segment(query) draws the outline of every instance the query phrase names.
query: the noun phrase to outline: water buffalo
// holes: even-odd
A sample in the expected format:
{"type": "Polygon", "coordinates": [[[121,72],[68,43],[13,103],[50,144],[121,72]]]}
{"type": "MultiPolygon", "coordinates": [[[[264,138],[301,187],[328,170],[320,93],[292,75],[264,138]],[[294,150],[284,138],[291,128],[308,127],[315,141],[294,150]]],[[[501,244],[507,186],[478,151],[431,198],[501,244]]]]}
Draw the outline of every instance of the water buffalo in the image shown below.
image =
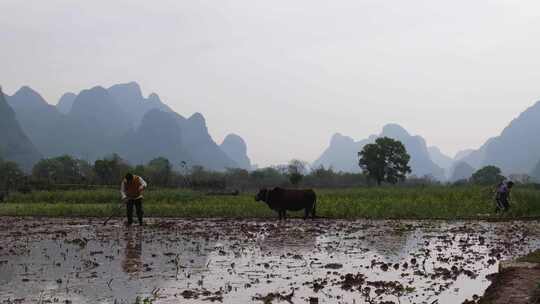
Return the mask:
{"type": "Polygon", "coordinates": [[[315,218],[316,204],[316,195],[314,191],[310,189],[303,190],[287,189],[277,187],[273,189],[260,189],[255,198],[256,201],[263,201],[273,210],[277,211],[279,215],[279,219],[285,219],[287,210],[294,211],[298,211],[304,209],[304,220],[311,214],[312,218],[315,218]]]}

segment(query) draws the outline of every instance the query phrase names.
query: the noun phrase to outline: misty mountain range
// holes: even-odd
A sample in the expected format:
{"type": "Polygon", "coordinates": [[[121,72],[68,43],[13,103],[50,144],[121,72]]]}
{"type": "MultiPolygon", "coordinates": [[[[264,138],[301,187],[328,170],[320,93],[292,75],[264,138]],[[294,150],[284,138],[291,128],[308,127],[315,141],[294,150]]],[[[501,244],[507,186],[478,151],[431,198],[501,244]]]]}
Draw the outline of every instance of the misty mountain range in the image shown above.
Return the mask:
{"type": "Polygon", "coordinates": [[[540,102],[537,102],[523,112],[508,124],[501,134],[486,141],[480,148],[462,153],[458,162],[462,162],[467,164],[476,169],[489,165],[493,165],[499,167],[505,175],[516,174],[529,174],[540,180],[540,176],[535,176],[533,170],[538,164],[540,160],[540,140],[538,136],[540,132],[540,102]]]}
{"type": "Polygon", "coordinates": [[[0,155],[6,159],[14,161],[21,165],[25,170],[29,170],[32,164],[40,159],[41,155],[23,131],[16,119],[15,113],[5,100],[4,96],[0,93],[0,155]]]}
{"type": "Polygon", "coordinates": [[[450,157],[444,154],[436,147],[432,146],[428,147],[424,139],[420,136],[412,136],[401,126],[394,124],[385,125],[380,135],[373,135],[365,139],[357,141],[350,137],[337,133],[332,136],[329,146],[311,166],[317,167],[322,166],[331,167],[335,170],[347,172],[359,172],[357,154],[365,144],[372,143],[379,137],[385,136],[402,141],[411,157],[410,165],[412,169],[412,174],[420,177],[430,175],[438,180],[455,181],[468,178],[478,169],[484,166],[491,165],[499,166],[505,175],[516,174],[530,174],[539,180],[540,176],[534,176],[533,169],[539,165],[540,159],[540,140],[537,135],[540,131],[540,102],[537,103],[523,112],[506,127],[501,134],[486,141],[480,148],[464,150],[457,153],[455,157],[450,157]]]}
{"type": "Polygon", "coordinates": [[[421,176],[430,175],[439,180],[445,180],[445,173],[443,169],[433,161],[425,141],[422,137],[410,135],[405,129],[396,124],[389,124],[385,126],[380,134],[371,136],[366,139],[358,141],[354,141],[351,137],[344,136],[338,133],[333,135],[329,146],[317,160],[313,164],[314,167],[324,166],[325,167],[332,167],[335,171],[354,172],[359,172],[358,159],[357,153],[362,150],[363,146],[367,144],[374,143],[377,138],[382,137],[389,137],[401,141],[404,145],[408,153],[411,155],[410,166],[414,175],[421,176]]]}
{"type": "Polygon", "coordinates": [[[229,135],[220,146],[214,142],[208,131],[204,117],[198,112],[187,118],[175,112],[154,93],[145,98],[138,84],[133,82],[113,86],[107,89],[99,86],[83,90],[77,94],[68,92],[62,96],[56,106],[50,105],[35,91],[29,87],[23,87],[11,96],[3,94],[0,100],[0,113],[2,138],[0,156],[17,162],[27,170],[41,157],[52,157],[68,154],[78,158],[93,161],[116,152],[132,164],[144,163],[156,157],[165,156],[176,166],[185,161],[189,166],[200,165],[211,170],[223,170],[227,168],[239,168],[250,169],[251,165],[244,140],[237,135],[229,135]]]}
{"type": "MultiPolygon", "coordinates": [[[[91,161],[117,152],[132,164],[144,163],[158,156],[166,157],[176,166],[185,161],[189,165],[200,165],[211,170],[223,170],[227,168],[252,169],[245,141],[237,134],[229,134],[219,146],[208,133],[205,119],[202,114],[196,113],[187,118],[175,112],[154,93],[144,97],[138,84],[131,82],[105,88],[98,86],[75,93],[65,93],[55,106],[47,103],[40,94],[29,87],[23,87],[11,96],[0,93],[0,157],[18,162],[26,171],[41,158],[67,154],[91,161]]],[[[536,135],[540,129],[540,101],[522,113],[507,126],[501,134],[488,140],[480,148],[461,151],[454,157],[447,156],[434,146],[428,146],[424,138],[411,134],[404,128],[396,124],[385,125],[380,133],[358,141],[338,133],[332,136],[329,146],[316,161],[312,163],[312,167],[332,167],[335,171],[360,172],[357,155],[364,145],[374,142],[378,137],[386,136],[402,141],[411,157],[412,174],[420,177],[429,175],[438,180],[454,181],[470,177],[475,170],[487,165],[495,165],[501,168],[504,174],[530,174],[540,161],[540,143],[536,135]]]]}

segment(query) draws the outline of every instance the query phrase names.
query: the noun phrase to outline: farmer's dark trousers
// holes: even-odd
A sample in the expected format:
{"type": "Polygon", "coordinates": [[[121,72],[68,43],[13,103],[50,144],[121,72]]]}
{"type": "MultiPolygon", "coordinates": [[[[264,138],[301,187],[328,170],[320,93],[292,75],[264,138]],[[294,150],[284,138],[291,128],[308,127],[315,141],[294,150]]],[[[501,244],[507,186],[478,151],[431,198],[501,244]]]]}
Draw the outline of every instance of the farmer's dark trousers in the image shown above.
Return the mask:
{"type": "Polygon", "coordinates": [[[498,210],[504,211],[508,211],[509,207],[510,207],[508,199],[504,197],[499,197],[501,198],[497,198],[497,206],[498,210]]]}
{"type": "Polygon", "coordinates": [[[139,223],[139,224],[143,225],[143,214],[142,203],[142,199],[138,199],[134,200],[129,200],[127,203],[127,222],[130,226],[133,222],[133,208],[135,207],[139,223]]]}

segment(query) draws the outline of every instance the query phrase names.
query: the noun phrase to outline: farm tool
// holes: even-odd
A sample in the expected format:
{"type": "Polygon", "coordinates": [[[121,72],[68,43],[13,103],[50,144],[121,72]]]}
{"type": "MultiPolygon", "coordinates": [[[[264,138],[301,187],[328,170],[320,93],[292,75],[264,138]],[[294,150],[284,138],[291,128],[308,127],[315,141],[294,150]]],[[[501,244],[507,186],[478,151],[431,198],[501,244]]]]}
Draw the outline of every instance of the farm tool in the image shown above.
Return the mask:
{"type": "Polygon", "coordinates": [[[121,209],[120,211],[122,205],[125,201],[122,199],[120,202],[120,204],[116,205],[118,207],[113,207],[113,209],[112,213],[106,220],[103,224],[103,226],[107,225],[108,222],[115,216],[119,213],[120,213],[121,209]]]}

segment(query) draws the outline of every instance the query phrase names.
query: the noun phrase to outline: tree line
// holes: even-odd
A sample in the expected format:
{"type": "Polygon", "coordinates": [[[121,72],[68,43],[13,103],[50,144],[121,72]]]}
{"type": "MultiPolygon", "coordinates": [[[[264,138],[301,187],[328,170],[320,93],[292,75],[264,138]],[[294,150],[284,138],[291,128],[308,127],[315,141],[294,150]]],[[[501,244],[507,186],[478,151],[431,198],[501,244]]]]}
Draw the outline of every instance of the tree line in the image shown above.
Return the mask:
{"type": "MultiPolygon", "coordinates": [[[[295,187],[340,188],[388,184],[399,184],[404,186],[433,185],[441,183],[429,176],[418,177],[410,175],[411,170],[409,166],[410,156],[401,142],[387,137],[376,139],[375,143],[366,145],[358,154],[358,164],[362,173],[335,172],[332,168],[319,167],[309,170],[307,163],[299,160],[292,160],[286,165],[262,168],[251,171],[235,168],[229,168],[222,172],[210,171],[201,166],[190,166],[185,162],[173,165],[167,158],[158,157],[146,163],[133,166],[116,154],[99,159],[92,163],[66,155],[43,159],[36,163],[29,174],[25,174],[16,163],[0,160],[0,192],[41,190],[48,189],[74,189],[100,187],[117,187],[128,171],[141,176],[154,187],[187,188],[199,190],[217,190],[224,191],[233,189],[240,191],[276,186],[295,187]]],[[[474,173],[470,179],[456,182],[456,184],[476,184],[489,185],[496,184],[505,179],[500,169],[494,166],[487,166],[474,173]]],[[[524,179],[521,183],[530,183],[530,179],[524,179]]]]}
{"type": "Polygon", "coordinates": [[[77,159],[68,155],[51,158],[42,159],[34,165],[31,172],[27,174],[23,172],[15,162],[0,160],[0,192],[63,189],[74,189],[104,187],[117,187],[127,172],[142,176],[146,180],[154,187],[181,188],[187,188],[199,190],[222,190],[233,189],[241,191],[258,188],[279,186],[286,187],[350,187],[368,185],[367,177],[362,173],[354,173],[336,172],[331,168],[321,167],[308,171],[306,163],[299,160],[293,160],[287,165],[268,167],[250,171],[236,168],[229,168],[222,172],[208,170],[201,166],[189,166],[184,162],[174,165],[167,158],[158,157],[146,163],[133,166],[116,154],[99,159],[92,163],[85,160],[77,159]]]}

